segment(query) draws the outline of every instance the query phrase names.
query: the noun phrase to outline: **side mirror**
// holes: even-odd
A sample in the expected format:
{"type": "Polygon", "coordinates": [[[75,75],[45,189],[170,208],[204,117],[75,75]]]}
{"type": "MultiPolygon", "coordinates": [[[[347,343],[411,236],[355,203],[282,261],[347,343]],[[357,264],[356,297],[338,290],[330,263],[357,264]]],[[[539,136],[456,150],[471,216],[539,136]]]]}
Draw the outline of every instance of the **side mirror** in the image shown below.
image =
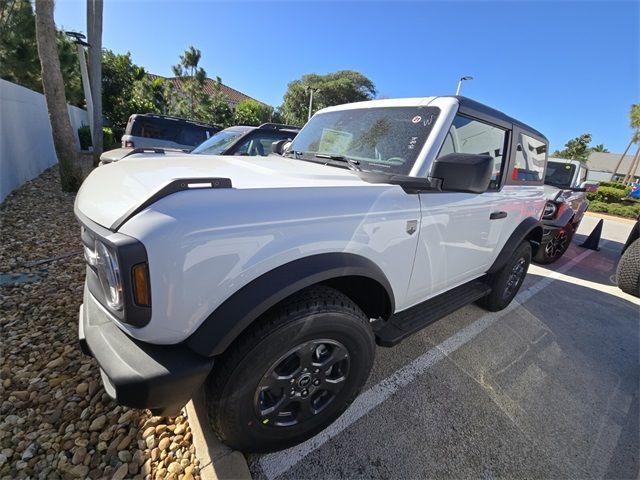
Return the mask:
{"type": "Polygon", "coordinates": [[[598,191],[599,186],[599,182],[587,181],[580,183],[579,189],[585,192],[590,193],[594,193],[598,191]]]}
{"type": "Polygon", "coordinates": [[[272,143],[271,149],[272,153],[279,154],[277,155],[281,155],[284,153],[285,149],[285,144],[286,144],[290,141],[286,139],[276,141],[272,143]]]}
{"type": "Polygon", "coordinates": [[[450,191],[474,193],[482,193],[487,190],[493,169],[493,158],[488,155],[484,155],[457,153],[452,153],[437,159],[434,163],[431,176],[442,180],[441,190],[446,191],[450,191]]]}

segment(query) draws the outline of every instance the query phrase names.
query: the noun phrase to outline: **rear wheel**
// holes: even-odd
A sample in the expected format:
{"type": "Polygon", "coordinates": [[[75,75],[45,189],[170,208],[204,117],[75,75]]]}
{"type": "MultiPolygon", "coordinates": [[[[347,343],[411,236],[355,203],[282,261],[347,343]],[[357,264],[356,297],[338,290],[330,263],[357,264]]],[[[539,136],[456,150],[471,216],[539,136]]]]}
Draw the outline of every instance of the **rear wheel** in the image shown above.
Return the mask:
{"type": "Polygon", "coordinates": [[[375,353],[375,342],[368,318],[348,297],[331,288],[319,286],[301,292],[266,316],[242,336],[216,364],[209,380],[207,396],[210,422],[220,438],[231,447],[244,452],[267,452],[282,449],[306,440],[331,424],[351,403],[368,377],[375,353]]]}
{"type": "Polygon", "coordinates": [[[640,298],[640,239],[637,239],[627,247],[619,261],[616,273],[616,280],[619,288],[626,293],[640,298]]]}
{"type": "Polygon", "coordinates": [[[575,230],[572,224],[567,224],[566,226],[556,232],[554,236],[545,243],[541,244],[533,259],[536,263],[549,264],[559,260],[566,251],[571,243],[575,230]]]}
{"type": "Polygon", "coordinates": [[[527,242],[523,242],[513,253],[502,269],[495,273],[488,275],[487,282],[491,289],[491,293],[477,302],[481,306],[490,311],[498,311],[506,308],[513,299],[519,290],[523,282],[529,267],[531,260],[531,245],[527,242]]]}

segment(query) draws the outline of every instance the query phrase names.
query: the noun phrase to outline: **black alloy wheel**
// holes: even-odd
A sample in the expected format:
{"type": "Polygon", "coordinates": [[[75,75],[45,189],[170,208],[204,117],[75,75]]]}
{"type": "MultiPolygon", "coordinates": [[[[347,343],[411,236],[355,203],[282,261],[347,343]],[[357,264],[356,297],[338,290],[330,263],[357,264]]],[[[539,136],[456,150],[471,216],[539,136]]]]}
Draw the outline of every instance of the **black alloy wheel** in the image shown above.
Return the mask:
{"type": "Polygon", "coordinates": [[[287,427],[301,423],[322,412],[336,397],[346,384],[349,373],[350,358],[347,349],[339,342],[328,339],[317,339],[296,346],[280,358],[269,368],[256,389],[254,401],[256,412],[262,424],[275,427],[287,427]]]}

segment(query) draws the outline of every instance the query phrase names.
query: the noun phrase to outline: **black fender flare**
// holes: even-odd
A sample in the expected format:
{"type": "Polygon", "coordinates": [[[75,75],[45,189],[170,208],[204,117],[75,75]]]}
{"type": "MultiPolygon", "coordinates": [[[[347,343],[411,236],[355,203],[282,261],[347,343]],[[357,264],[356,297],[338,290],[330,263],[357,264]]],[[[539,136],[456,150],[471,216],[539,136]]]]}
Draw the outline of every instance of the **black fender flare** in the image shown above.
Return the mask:
{"type": "Polygon", "coordinates": [[[576,213],[571,207],[567,207],[562,213],[559,217],[552,220],[547,221],[543,221],[543,225],[551,227],[562,228],[569,224],[576,213]]]}
{"type": "Polygon", "coordinates": [[[395,311],[395,301],[391,285],[383,271],[372,261],[359,255],[348,253],[327,253],[314,255],[296,260],[276,268],[253,280],[232,295],[207,317],[204,321],[185,341],[189,348],[202,356],[212,356],[221,354],[251,323],[278,303],[300,290],[319,283],[332,281],[344,277],[363,277],[376,282],[384,288],[388,297],[387,317],[395,311]]]}
{"type": "Polygon", "coordinates": [[[527,240],[537,243],[539,245],[542,239],[543,227],[541,222],[537,219],[533,217],[526,217],[516,228],[507,241],[494,262],[487,272],[488,274],[495,273],[503,267],[516,248],[523,242],[527,240]]]}

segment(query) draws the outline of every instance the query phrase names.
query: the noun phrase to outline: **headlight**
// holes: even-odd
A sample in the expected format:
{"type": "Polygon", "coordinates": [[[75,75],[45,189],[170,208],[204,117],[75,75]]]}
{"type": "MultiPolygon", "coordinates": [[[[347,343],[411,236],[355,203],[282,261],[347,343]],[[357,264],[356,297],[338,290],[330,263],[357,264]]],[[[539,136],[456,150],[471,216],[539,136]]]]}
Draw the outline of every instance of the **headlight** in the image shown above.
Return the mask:
{"type": "Polygon", "coordinates": [[[557,206],[554,202],[548,201],[545,206],[544,209],[543,214],[543,218],[548,219],[552,219],[554,216],[557,210],[557,206]]]}
{"type": "Polygon", "coordinates": [[[98,266],[97,265],[97,255],[95,249],[95,244],[94,246],[94,250],[91,249],[85,245],[83,245],[84,251],[84,256],[85,260],[89,266],[94,267],[98,266]]]}
{"type": "Polygon", "coordinates": [[[119,310],[123,307],[122,292],[122,285],[120,275],[120,271],[116,255],[105,245],[99,241],[95,241],[95,260],[98,277],[105,295],[105,299],[109,307],[115,310],[119,310]]]}

